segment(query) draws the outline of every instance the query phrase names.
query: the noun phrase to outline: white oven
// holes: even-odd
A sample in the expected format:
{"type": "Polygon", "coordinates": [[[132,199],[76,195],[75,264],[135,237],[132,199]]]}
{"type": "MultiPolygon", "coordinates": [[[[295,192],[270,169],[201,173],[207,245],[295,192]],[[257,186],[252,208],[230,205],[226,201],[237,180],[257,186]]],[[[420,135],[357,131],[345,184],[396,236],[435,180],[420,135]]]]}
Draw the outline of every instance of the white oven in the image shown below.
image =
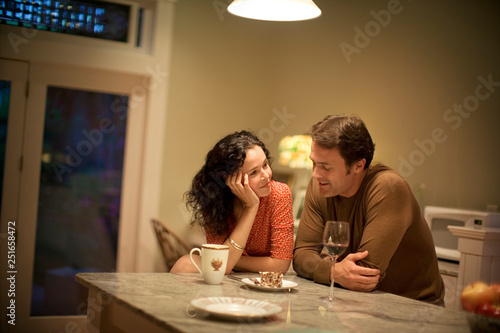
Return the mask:
{"type": "Polygon", "coordinates": [[[458,250],[458,237],[453,235],[448,229],[449,225],[476,228],[500,228],[500,213],[451,208],[432,206],[426,206],[424,210],[424,216],[428,224],[432,234],[436,248],[436,252],[438,259],[444,259],[459,262],[460,258],[460,254],[458,250]]]}

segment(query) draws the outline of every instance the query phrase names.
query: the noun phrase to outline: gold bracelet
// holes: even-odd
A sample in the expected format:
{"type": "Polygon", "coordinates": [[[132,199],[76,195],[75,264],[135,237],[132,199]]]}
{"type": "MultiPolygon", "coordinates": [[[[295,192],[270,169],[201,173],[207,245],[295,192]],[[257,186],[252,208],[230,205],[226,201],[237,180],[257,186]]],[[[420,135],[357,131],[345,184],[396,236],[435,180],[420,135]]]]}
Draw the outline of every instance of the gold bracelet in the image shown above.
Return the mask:
{"type": "Polygon", "coordinates": [[[229,237],[229,243],[236,249],[241,251],[244,250],[244,247],[243,247],[236,243],[233,239],[229,237]]]}

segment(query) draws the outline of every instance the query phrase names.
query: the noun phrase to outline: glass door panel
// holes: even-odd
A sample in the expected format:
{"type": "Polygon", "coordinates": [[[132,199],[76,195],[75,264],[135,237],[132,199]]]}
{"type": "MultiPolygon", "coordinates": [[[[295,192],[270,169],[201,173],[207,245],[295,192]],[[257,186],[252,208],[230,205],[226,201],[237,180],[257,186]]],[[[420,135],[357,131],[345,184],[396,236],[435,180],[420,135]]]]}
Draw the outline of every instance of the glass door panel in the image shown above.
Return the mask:
{"type": "Polygon", "coordinates": [[[12,301],[16,301],[16,290],[10,281],[17,281],[19,270],[18,266],[19,260],[17,256],[18,232],[19,189],[21,176],[22,150],[26,101],[26,90],[28,79],[28,62],[0,59],[0,181],[2,185],[0,195],[0,258],[0,285],[1,295],[0,316],[4,319],[0,321],[0,332],[7,332],[14,327],[16,309],[8,308],[12,301]]]}
{"type": "Polygon", "coordinates": [[[134,90],[143,85],[144,77],[122,73],[110,72],[86,68],[31,64],[29,72],[29,93],[26,99],[26,85],[21,98],[26,100],[26,112],[19,142],[22,147],[22,170],[19,182],[17,218],[19,240],[16,245],[16,325],[7,327],[7,332],[86,332],[86,303],[87,291],[74,282],[76,273],[86,271],[134,271],[138,222],[140,177],[147,94],[133,94],[134,90]]]}
{"type": "MultiPolygon", "coordinates": [[[[0,188],[4,189],[3,188],[3,180],[5,165],[5,159],[6,143],[7,135],[8,117],[10,101],[11,82],[4,80],[0,80],[0,188]]],[[[1,209],[2,198],[2,191],[0,191],[0,206],[1,209]]],[[[0,209],[0,214],[2,210],[0,209]]]]}
{"type": "Polygon", "coordinates": [[[84,314],[86,310],[87,289],[75,283],[75,274],[79,272],[116,272],[116,266],[125,144],[128,96],[122,95],[49,86],[47,90],[40,179],[32,292],[31,316],[71,315],[84,314]],[[116,105],[120,105],[120,113],[116,109],[116,105]]]}

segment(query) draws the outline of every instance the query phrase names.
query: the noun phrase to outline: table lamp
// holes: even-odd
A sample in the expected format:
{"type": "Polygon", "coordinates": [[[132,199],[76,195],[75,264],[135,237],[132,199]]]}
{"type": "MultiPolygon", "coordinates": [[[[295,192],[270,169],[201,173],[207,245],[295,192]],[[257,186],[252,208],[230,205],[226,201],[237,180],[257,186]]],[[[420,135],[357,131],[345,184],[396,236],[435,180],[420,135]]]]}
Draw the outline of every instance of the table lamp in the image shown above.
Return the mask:
{"type": "Polygon", "coordinates": [[[279,144],[279,164],[287,166],[291,168],[312,169],[312,162],[309,158],[310,151],[312,139],[309,135],[294,135],[290,136],[286,136],[282,138],[279,144]]]}

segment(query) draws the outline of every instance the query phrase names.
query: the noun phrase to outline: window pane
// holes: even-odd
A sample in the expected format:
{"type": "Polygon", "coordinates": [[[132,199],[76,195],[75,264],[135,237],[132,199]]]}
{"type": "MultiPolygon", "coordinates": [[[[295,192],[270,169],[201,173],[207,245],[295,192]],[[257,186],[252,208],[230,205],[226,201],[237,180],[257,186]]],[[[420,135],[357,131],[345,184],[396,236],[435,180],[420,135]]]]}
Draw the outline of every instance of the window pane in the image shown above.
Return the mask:
{"type": "Polygon", "coordinates": [[[77,272],[100,271],[111,272],[116,271],[116,263],[120,205],[128,100],[127,96],[52,87],[48,87],[41,168],[31,312],[32,316],[53,315],[67,315],[84,314],[86,310],[85,302],[87,291],[73,280],[77,272]]]}
{"type": "Polygon", "coordinates": [[[113,2],[88,0],[73,1],[69,0],[61,1],[41,0],[17,0],[13,1],[0,1],[0,24],[4,24],[54,32],[65,33],[76,35],[122,42],[127,42],[131,7],[113,2]]]}

